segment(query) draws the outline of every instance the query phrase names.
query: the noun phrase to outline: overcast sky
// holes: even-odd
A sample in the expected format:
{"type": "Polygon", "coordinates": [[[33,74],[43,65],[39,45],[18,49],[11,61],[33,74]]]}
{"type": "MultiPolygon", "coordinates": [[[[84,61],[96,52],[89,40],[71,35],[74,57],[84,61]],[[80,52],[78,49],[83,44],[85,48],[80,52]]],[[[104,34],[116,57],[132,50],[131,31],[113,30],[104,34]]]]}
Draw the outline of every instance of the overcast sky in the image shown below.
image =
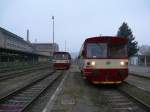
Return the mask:
{"type": "Polygon", "coordinates": [[[64,50],[65,40],[67,44],[67,49],[71,52],[78,52],[85,38],[93,36],[97,36],[101,34],[104,35],[116,35],[117,31],[120,26],[124,21],[128,23],[133,32],[133,34],[140,45],[146,44],[150,45],[150,0],[0,0],[0,26],[26,39],[26,29],[30,30],[30,41],[34,43],[37,38],[37,42],[43,43],[52,42],[52,20],[51,18],[54,14],[55,18],[55,42],[59,44],[60,50],[64,50]]]}

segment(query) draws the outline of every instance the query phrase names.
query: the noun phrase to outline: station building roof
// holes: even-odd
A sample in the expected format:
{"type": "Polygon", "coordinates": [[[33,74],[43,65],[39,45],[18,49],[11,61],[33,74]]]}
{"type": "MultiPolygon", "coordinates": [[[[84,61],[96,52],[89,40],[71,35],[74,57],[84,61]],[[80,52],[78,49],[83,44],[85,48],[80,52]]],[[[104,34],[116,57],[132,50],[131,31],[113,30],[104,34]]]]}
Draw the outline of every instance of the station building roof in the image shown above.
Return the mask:
{"type": "Polygon", "coordinates": [[[30,44],[21,37],[5,29],[1,27],[0,26],[0,31],[5,35],[11,36],[10,37],[18,40],[23,42],[27,44],[30,44]]]}
{"type": "MultiPolygon", "coordinates": [[[[3,49],[10,50],[20,52],[29,53],[38,55],[49,56],[48,52],[49,53],[51,52],[53,48],[53,44],[51,43],[32,43],[28,42],[19,36],[5,29],[0,27],[0,41],[2,40],[4,42],[0,42],[0,45],[1,43],[0,48],[3,49]],[[3,40],[6,40],[6,38],[8,43],[6,43],[4,44],[5,41],[3,40]],[[43,53],[43,52],[47,52],[48,53],[43,53]],[[12,46],[9,46],[10,45],[12,46]]],[[[54,43],[54,47],[57,52],[59,49],[58,44],[54,43]]]]}

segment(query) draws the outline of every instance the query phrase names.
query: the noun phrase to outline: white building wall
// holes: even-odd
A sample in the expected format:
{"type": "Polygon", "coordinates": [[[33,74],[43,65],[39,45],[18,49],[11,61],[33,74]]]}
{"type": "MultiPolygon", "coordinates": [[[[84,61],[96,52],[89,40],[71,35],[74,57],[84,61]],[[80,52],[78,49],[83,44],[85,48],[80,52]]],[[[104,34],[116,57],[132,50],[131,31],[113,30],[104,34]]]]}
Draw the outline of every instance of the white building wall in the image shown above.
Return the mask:
{"type": "Polygon", "coordinates": [[[134,56],[130,58],[130,64],[133,65],[138,65],[138,56],[134,56]]]}

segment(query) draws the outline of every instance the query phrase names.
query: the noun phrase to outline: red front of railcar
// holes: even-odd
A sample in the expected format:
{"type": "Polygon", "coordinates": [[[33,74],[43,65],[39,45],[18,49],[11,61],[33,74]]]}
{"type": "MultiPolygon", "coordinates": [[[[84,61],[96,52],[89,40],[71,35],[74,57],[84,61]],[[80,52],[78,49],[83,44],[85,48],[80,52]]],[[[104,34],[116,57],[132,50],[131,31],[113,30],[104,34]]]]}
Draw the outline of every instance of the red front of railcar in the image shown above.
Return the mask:
{"type": "Polygon", "coordinates": [[[108,83],[112,84],[117,83],[115,84],[120,83],[128,76],[128,70],[127,68],[119,69],[118,68],[110,69],[102,68],[104,69],[98,68],[84,68],[83,71],[84,74],[87,79],[92,82],[96,84],[102,83],[103,84],[110,84],[108,83]]]}
{"type": "Polygon", "coordinates": [[[69,69],[70,67],[71,61],[71,57],[69,53],[67,52],[54,52],[53,57],[53,67],[56,69],[69,69]]]}
{"type": "Polygon", "coordinates": [[[94,38],[89,38],[85,40],[84,44],[83,49],[81,52],[82,60],[80,64],[81,65],[80,67],[83,74],[85,78],[96,84],[102,83],[103,84],[108,84],[121,83],[128,75],[128,67],[127,48],[127,39],[122,37],[92,37],[94,38]]]}

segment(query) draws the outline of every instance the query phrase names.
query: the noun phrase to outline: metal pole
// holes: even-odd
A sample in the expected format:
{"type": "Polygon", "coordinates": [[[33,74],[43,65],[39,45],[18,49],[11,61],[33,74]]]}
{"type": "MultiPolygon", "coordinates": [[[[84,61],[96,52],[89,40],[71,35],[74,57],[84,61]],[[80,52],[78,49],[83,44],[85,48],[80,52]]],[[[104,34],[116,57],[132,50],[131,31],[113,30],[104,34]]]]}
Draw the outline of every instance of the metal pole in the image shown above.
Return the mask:
{"type": "Polygon", "coordinates": [[[29,29],[27,29],[27,42],[29,42],[29,29]]]}
{"type": "Polygon", "coordinates": [[[66,50],[66,39],[65,41],[65,52],[66,50]]]}
{"type": "Polygon", "coordinates": [[[53,53],[55,51],[54,44],[54,16],[52,16],[53,24],[53,53]]]}

